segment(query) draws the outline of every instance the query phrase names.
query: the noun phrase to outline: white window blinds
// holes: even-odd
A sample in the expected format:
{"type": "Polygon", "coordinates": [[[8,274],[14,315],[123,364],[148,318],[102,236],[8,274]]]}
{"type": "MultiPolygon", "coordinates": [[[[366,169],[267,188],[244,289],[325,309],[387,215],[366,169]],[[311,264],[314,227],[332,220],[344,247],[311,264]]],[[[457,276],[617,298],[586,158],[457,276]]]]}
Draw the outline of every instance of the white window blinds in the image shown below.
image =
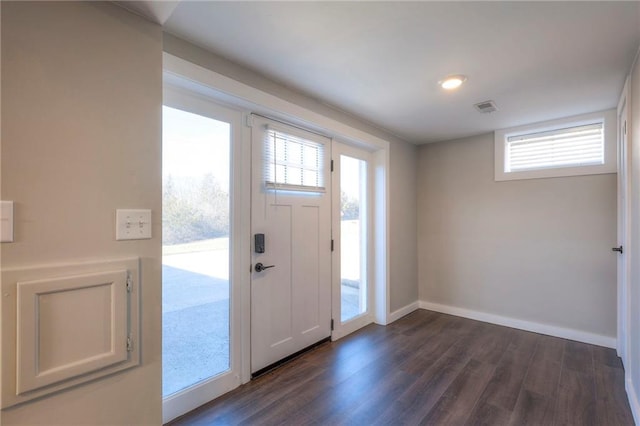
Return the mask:
{"type": "Polygon", "coordinates": [[[324,156],[325,148],[324,144],[313,141],[279,131],[268,127],[266,131],[265,149],[264,180],[267,188],[300,191],[325,192],[324,173],[324,156]]]}
{"type": "Polygon", "coordinates": [[[505,149],[505,172],[509,172],[564,167],[592,165],[600,165],[605,163],[604,127],[602,122],[540,132],[507,137],[505,149]]]}

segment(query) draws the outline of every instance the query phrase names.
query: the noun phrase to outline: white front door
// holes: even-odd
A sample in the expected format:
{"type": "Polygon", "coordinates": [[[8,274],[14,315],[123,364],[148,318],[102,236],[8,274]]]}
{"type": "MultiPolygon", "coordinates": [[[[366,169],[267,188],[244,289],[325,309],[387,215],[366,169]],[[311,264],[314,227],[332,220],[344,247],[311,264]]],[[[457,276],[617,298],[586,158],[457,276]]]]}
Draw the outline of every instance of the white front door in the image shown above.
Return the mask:
{"type": "Polygon", "coordinates": [[[251,373],[256,372],[331,335],[331,234],[330,157],[331,141],[324,137],[253,115],[252,120],[252,208],[251,216],[252,252],[251,307],[251,373]]]}
{"type": "Polygon", "coordinates": [[[618,292],[618,348],[618,354],[626,365],[628,360],[626,356],[628,352],[626,335],[627,336],[629,322],[628,295],[628,282],[629,278],[627,230],[628,225],[627,220],[629,210],[628,195],[628,172],[629,168],[627,128],[627,99],[624,95],[618,110],[618,186],[617,190],[618,198],[618,218],[617,222],[618,232],[618,252],[617,270],[618,292]]]}

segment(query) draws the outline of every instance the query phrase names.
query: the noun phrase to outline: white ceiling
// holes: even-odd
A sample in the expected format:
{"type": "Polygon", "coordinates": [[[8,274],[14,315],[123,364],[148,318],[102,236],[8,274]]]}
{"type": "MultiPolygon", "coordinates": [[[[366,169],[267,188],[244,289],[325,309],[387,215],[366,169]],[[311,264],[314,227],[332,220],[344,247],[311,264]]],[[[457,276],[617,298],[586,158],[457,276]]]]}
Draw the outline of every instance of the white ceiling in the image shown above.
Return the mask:
{"type": "Polygon", "coordinates": [[[640,2],[226,2],[201,2],[181,1],[160,10],[166,31],[258,72],[274,80],[370,122],[407,141],[421,143],[453,139],[508,127],[615,107],[625,79],[640,44],[640,2]],[[445,74],[466,74],[469,80],[456,92],[446,92],[436,84],[445,74]],[[481,115],[472,104],[494,99],[500,111],[481,115]]]}

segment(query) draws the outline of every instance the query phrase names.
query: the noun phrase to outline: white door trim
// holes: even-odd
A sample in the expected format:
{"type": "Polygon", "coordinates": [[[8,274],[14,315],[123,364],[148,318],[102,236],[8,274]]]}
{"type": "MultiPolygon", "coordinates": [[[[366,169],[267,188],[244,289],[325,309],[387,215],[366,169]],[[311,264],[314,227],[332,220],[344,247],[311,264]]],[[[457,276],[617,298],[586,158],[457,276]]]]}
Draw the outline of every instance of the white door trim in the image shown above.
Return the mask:
{"type": "MultiPolygon", "coordinates": [[[[164,79],[167,83],[193,91],[221,103],[243,109],[247,114],[251,112],[298,126],[359,146],[367,147],[372,150],[376,197],[374,230],[375,288],[375,322],[384,325],[390,322],[389,287],[389,253],[387,249],[387,243],[389,224],[389,153],[390,145],[388,141],[258,89],[165,52],[163,56],[164,79]]],[[[250,259],[250,215],[246,206],[242,221],[246,235],[242,281],[242,364],[241,380],[244,384],[250,380],[250,279],[249,275],[250,259]]],[[[242,170],[244,194],[250,194],[250,137],[245,134],[242,155],[242,170]]]]}

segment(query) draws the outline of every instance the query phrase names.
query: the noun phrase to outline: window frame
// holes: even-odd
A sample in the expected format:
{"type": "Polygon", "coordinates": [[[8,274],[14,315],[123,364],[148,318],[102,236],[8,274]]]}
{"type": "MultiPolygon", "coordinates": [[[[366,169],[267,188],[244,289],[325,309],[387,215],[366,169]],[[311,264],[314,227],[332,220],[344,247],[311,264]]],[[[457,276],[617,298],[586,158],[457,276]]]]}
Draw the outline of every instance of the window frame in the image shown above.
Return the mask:
{"type": "Polygon", "coordinates": [[[613,109],[604,111],[537,123],[494,131],[495,167],[495,181],[501,181],[542,178],[576,176],[598,174],[617,173],[616,111],[613,109]],[[603,122],[604,136],[604,164],[565,166],[505,172],[505,163],[508,138],[532,133],[554,131],[576,126],[599,123],[603,122]]]}

